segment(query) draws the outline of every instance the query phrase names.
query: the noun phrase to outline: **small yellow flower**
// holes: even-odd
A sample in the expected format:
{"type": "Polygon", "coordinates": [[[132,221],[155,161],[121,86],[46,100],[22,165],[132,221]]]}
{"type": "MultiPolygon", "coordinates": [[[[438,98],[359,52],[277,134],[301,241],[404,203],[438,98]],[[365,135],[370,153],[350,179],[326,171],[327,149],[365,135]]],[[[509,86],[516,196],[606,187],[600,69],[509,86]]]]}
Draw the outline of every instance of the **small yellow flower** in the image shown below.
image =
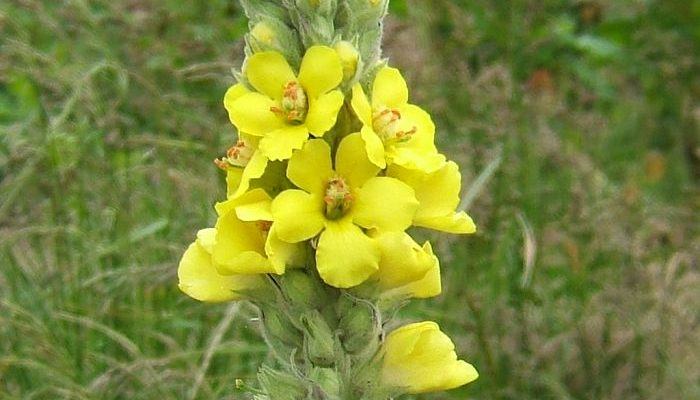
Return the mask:
{"type": "Polygon", "coordinates": [[[460,202],[461,176],[459,169],[456,163],[449,161],[439,169],[431,173],[404,168],[394,165],[390,166],[387,171],[387,175],[398,179],[412,187],[420,204],[414,220],[414,225],[457,234],[467,234],[476,232],[476,227],[472,219],[463,211],[455,212],[460,202]]]}
{"type": "Polygon", "coordinates": [[[280,193],[272,202],[272,213],[279,237],[286,242],[294,243],[310,239],[319,234],[316,256],[316,264],[320,277],[331,286],[342,288],[357,286],[377,271],[380,258],[380,250],[376,242],[365,234],[361,228],[374,229],[381,231],[402,231],[409,227],[418,204],[412,190],[405,184],[396,179],[377,175],[380,169],[368,160],[359,132],[344,138],[338,147],[333,167],[330,145],[319,139],[309,140],[301,150],[296,152],[289,162],[287,176],[295,185],[304,190],[292,189],[280,193]]]}
{"type": "Polygon", "coordinates": [[[218,271],[224,274],[259,274],[270,273],[283,274],[288,264],[303,263],[303,252],[300,245],[280,241],[277,235],[270,211],[271,199],[264,190],[258,188],[245,193],[239,197],[229,199],[216,205],[216,209],[219,215],[216,225],[216,235],[212,250],[213,261],[218,271]]]}
{"type": "Polygon", "coordinates": [[[446,390],[455,388],[471,382],[478,378],[478,373],[474,367],[462,360],[458,360],[454,349],[454,345],[448,336],[441,332],[438,325],[433,322],[426,321],[407,325],[395,330],[388,335],[383,347],[384,356],[381,377],[383,383],[391,387],[402,388],[406,393],[415,394],[446,390]]]}
{"type": "Polygon", "coordinates": [[[262,287],[265,283],[262,277],[258,275],[221,275],[214,266],[211,255],[215,241],[216,229],[209,228],[198,231],[197,240],[189,246],[182,257],[178,268],[179,288],[187,295],[197,300],[207,302],[220,302],[243,299],[247,291],[262,287]]]}
{"type": "Polygon", "coordinates": [[[256,53],[249,57],[244,72],[249,82],[256,91],[249,91],[242,85],[235,85],[228,91],[224,102],[231,121],[241,132],[260,137],[259,148],[269,160],[281,160],[290,158],[294,149],[300,149],[307,140],[309,133],[319,138],[334,126],[344,97],[341,91],[337,89],[343,78],[343,71],[340,59],[335,50],[325,46],[314,46],[308,49],[303,58],[298,76],[296,76],[283,56],[279,53],[273,51],[256,53]]]}
{"type": "Polygon", "coordinates": [[[373,235],[379,246],[381,256],[379,264],[379,269],[375,275],[379,286],[387,296],[425,298],[437,296],[441,293],[441,286],[439,260],[434,254],[430,242],[425,242],[423,246],[418,245],[406,232],[385,232],[373,235]]]}
{"type": "Polygon", "coordinates": [[[380,168],[385,168],[387,164],[395,164],[409,168],[431,172],[441,167],[445,161],[445,157],[437,152],[434,142],[435,127],[428,113],[416,106],[408,103],[408,89],[405,81],[396,68],[384,67],[378,72],[374,81],[370,102],[359,83],[353,86],[352,107],[363,125],[361,132],[370,160],[380,168]]]}

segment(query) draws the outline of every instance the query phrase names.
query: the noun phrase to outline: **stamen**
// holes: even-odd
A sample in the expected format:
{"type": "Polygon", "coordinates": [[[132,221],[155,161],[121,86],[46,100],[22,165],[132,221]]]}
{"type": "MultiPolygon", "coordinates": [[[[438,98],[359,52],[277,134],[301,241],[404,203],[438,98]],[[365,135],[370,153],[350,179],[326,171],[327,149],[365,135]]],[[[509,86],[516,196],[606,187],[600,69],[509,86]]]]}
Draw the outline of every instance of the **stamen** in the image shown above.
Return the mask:
{"type": "Polygon", "coordinates": [[[252,156],[254,149],[247,145],[243,140],[239,139],[236,144],[229,148],[226,153],[226,157],[222,157],[214,160],[214,162],[220,169],[225,170],[234,167],[245,167],[252,156]]]}
{"type": "Polygon", "coordinates": [[[302,87],[295,81],[290,81],[283,87],[283,95],[279,105],[270,107],[270,111],[290,124],[297,125],[304,122],[308,109],[308,103],[306,95],[302,87]]]}
{"type": "Polygon", "coordinates": [[[373,114],[373,127],[375,131],[381,138],[385,145],[390,145],[399,143],[403,143],[411,139],[413,135],[417,132],[417,127],[413,126],[410,130],[402,130],[399,128],[401,119],[402,117],[400,112],[395,109],[383,108],[373,114]]]}
{"type": "Polygon", "coordinates": [[[272,225],[272,221],[268,221],[260,220],[255,222],[257,223],[256,224],[260,230],[264,233],[269,233],[270,230],[272,225]]]}
{"type": "Polygon", "coordinates": [[[351,192],[351,188],[347,184],[343,178],[339,176],[336,176],[328,180],[326,188],[325,195],[323,199],[325,204],[325,213],[326,217],[333,220],[342,217],[351,208],[354,198],[351,192]]]}

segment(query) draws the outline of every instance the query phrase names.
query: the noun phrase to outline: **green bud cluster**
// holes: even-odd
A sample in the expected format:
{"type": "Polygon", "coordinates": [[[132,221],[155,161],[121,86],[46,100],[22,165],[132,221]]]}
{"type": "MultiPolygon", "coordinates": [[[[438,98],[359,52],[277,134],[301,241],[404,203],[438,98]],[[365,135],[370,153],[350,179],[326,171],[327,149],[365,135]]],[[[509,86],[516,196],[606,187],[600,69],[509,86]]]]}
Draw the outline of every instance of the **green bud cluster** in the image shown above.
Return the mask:
{"type": "Polygon", "coordinates": [[[324,285],[312,269],[295,269],[273,278],[274,285],[278,290],[275,300],[258,297],[252,299],[260,308],[260,329],[274,356],[274,361],[260,368],[258,375],[259,392],[253,399],[287,400],[318,399],[353,399],[382,400],[387,398],[378,384],[378,356],[382,331],[381,315],[373,302],[355,296],[349,292],[324,285]]]}
{"type": "Polygon", "coordinates": [[[246,37],[246,55],[264,51],[276,51],[284,55],[290,64],[298,68],[305,49],[315,45],[326,45],[340,50],[341,57],[350,52],[350,47],[357,52],[357,59],[349,62],[355,66],[355,71],[347,72],[344,88],[349,88],[356,78],[369,79],[377,68],[384,64],[381,55],[382,21],[387,12],[389,0],[240,0],[249,21],[250,31],[246,37]]]}

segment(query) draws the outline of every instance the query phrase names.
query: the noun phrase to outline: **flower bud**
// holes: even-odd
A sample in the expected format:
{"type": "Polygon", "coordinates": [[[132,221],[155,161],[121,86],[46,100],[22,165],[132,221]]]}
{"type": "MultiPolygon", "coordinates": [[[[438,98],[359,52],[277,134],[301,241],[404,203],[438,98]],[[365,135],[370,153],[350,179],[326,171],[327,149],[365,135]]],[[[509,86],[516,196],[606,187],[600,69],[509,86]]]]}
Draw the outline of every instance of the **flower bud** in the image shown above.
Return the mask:
{"type": "Polygon", "coordinates": [[[251,21],[263,16],[274,18],[282,22],[287,22],[289,17],[286,9],[281,5],[279,1],[273,0],[239,0],[244,10],[246,15],[251,21]]]}
{"type": "Polygon", "coordinates": [[[475,368],[464,361],[457,359],[453,343],[447,335],[440,331],[439,327],[436,323],[427,321],[407,325],[395,330],[389,334],[383,346],[383,362],[381,374],[381,379],[384,385],[402,390],[406,393],[413,394],[447,390],[461,386],[477,379],[478,374],[475,368]]]}
{"type": "Polygon", "coordinates": [[[339,399],[340,393],[340,378],[336,370],[329,368],[322,368],[314,367],[309,376],[310,380],[316,384],[318,388],[323,392],[323,399],[339,399]]]}
{"type": "Polygon", "coordinates": [[[343,69],[343,81],[351,81],[357,74],[359,59],[359,52],[352,43],[343,40],[336,43],[334,47],[340,58],[343,69]]]}
{"type": "Polygon", "coordinates": [[[296,33],[285,24],[276,19],[263,17],[253,24],[249,33],[246,38],[248,44],[252,52],[274,51],[282,53],[290,62],[295,63],[299,60],[300,54],[298,39],[296,33]]]}
{"type": "Polygon", "coordinates": [[[294,347],[301,347],[303,337],[301,333],[281,311],[273,307],[262,307],[261,317],[265,334],[268,340],[268,341],[277,340],[287,345],[294,347]]]}
{"type": "Polygon", "coordinates": [[[312,11],[315,13],[322,15],[329,15],[334,14],[337,7],[338,0],[297,0],[296,2],[298,7],[303,10],[308,12],[312,11]]]}
{"type": "Polygon", "coordinates": [[[343,347],[349,354],[355,354],[365,349],[372,348],[376,346],[380,336],[380,329],[377,321],[376,314],[371,304],[360,301],[355,301],[343,295],[339,300],[339,313],[340,317],[339,328],[343,347]]]}
{"type": "Polygon", "coordinates": [[[264,46],[269,48],[275,46],[277,39],[277,35],[270,23],[264,20],[262,20],[255,24],[250,31],[250,36],[252,40],[257,46],[253,46],[253,51],[262,51],[255,48],[264,46]]]}
{"type": "Polygon", "coordinates": [[[280,277],[280,286],[285,296],[294,307],[300,307],[308,309],[320,308],[326,304],[326,295],[323,289],[320,285],[320,281],[311,277],[306,273],[300,270],[290,270],[280,277]]]}
{"type": "Polygon", "coordinates": [[[328,324],[320,313],[316,310],[310,310],[302,315],[301,320],[304,331],[306,354],[308,358],[314,365],[323,366],[330,366],[334,364],[335,358],[335,337],[328,324]]]}
{"type": "Polygon", "coordinates": [[[258,373],[258,381],[270,399],[281,400],[302,400],[307,398],[307,390],[300,379],[290,374],[279,371],[263,365],[258,373]]]}

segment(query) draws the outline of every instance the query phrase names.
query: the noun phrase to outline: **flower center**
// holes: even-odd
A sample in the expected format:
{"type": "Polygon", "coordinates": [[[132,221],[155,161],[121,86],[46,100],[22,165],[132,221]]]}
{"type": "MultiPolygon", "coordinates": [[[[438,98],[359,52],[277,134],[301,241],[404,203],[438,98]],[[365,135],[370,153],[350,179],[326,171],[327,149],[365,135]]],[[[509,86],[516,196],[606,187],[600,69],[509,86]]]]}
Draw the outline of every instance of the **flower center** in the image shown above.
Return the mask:
{"type": "Polygon", "coordinates": [[[384,107],[378,110],[373,113],[373,128],[375,132],[379,134],[385,145],[401,143],[407,142],[416,133],[417,129],[414,125],[410,130],[401,130],[401,113],[397,110],[384,107]]]}
{"type": "Polygon", "coordinates": [[[336,176],[329,179],[326,187],[324,199],[325,207],[325,214],[328,219],[334,220],[343,217],[350,208],[353,201],[353,197],[349,186],[343,178],[339,176],[336,176]]]}
{"type": "Polygon", "coordinates": [[[284,86],[282,99],[280,103],[280,107],[273,106],[270,110],[277,115],[281,117],[291,124],[298,125],[304,122],[308,109],[308,102],[307,97],[303,89],[299,83],[295,81],[290,81],[284,86]]]}
{"type": "Polygon", "coordinates": [[[271,221],[260,220],[255,222],[257,226],[264,235],[267,235],[271,229],[272,221],[271,221]]]}
{"type": "Polygon", "coordinates": [[[243,140],[239,139],[236,144],[231,147],[227,150],[226,156],[214,160],[214,163],[223,170],[233,167],[245,167],[248,163],[254,152],[253,148],[245,143],[243,140]]]}

